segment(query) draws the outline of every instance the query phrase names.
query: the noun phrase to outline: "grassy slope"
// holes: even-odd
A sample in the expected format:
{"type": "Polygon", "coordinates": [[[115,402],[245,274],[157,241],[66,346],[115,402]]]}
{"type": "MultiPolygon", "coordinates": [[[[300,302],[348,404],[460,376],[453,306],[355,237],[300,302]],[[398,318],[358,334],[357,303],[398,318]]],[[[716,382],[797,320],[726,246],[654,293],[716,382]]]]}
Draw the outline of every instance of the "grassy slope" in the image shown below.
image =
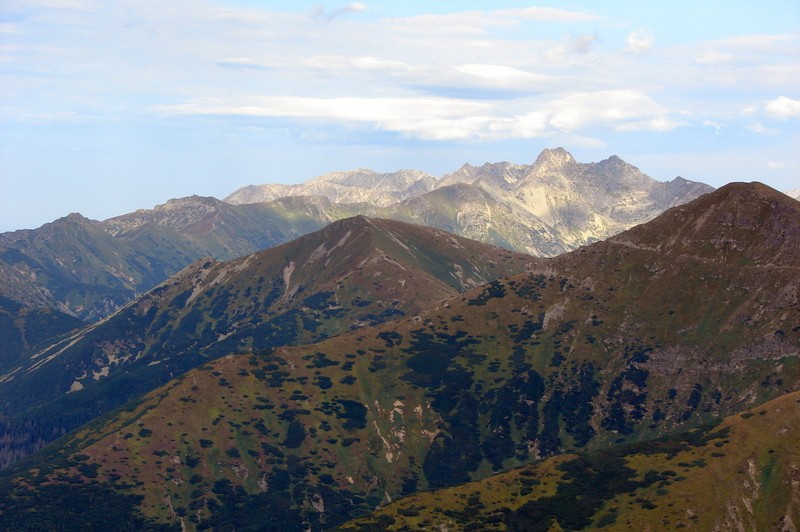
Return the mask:
{"type": "Polygon", "coordinates": [[[698,530],[791,530],[800,519],[800,484],[797,479],[800,463],[800,393],[794,392],[742,413],[730,417],[713,427],[656,441],[577,456],[563,455],[457,487],[412,495],[378,510],[373,516],[342,525],[343,530],[401,530],[405,529],[492,530],[551,530],[581,528],[592,529],[659,530],[684,528],[698,530]],[[586,464],[592,464],[599,473],[595,479],[586,464]],[[584,488],[578,492],[569,489],[577,484],[584,488]]]}
{"type": "Polygon", "coordinates": [[[524,270],[532,258],[422,227],[395,222],[357,218],[342,221],[287,244],[229,262],[200,261],[108,319],[95,324],[35,356],[0,378],[0,429],[5,433],[29,432],[32,440],[49,440],[156,387],[206,361],[233,352],[260,352],[285,344],[306,344],[349,330],[416,313],[425,306],[497,277],[524,270]]]}
{"type": "MultiPolygon", "coordinates": [[[[526,463],[538,457],[586,446],[599,449],[619,438],[644,439],[684,426],[693,426],[796,387],[800,378],[795,358],[787,353],[798,345],[797,333],[788,332],[773,345],[776,362],[740,359],[741,369],[727,366],[726,353],[745,342],[762,342],[765,334],[775,335],[771,318],[742,341],[719,332],[740,304],[720,309],[712,296],[684,303],[689,310],[676,315],[674,328],[667,332],[660,323],[648,330],[650,313],[667,315],[672,302],[648,307],[635,329],[626,313],[606,298],[620,299],[598,282],[593,293],[566,278],[529,275],[479,290],[414,319],[340,336],[307,348],[280,349],[274,356],[236,356],[219,360],[152,394],[133,411],[79,433],[68,449],[79,450],[98,466],[99,477],[141,485],[125,491],[145,497],[141,508],[149,515],[174,522],[173,510],[204,521],[218,515],[223,479],[252,495],[286,496],[284,519],[320,527],[335,524],[337,518],[355,515],[410,490],[441,486],[489,476],[493,471],[526,463]],[[652,366],[650,360],[687,351],[694,359],[717,360],[722,369],[700,378],[701,364],[667,366],[661,358],[652,366]],[[712,345],[699,351],[703,339],[695,333],[687,340],[678,332],[703,319],[712,345]],[[636,383],[643,376],[631,370],[642,367],[649,370],[640,419],[635,412],[641,391],[636,383]],[[317,496],[326,502],[324,513],[312,509],[317,496]]],[[[254,513],[279,502],[244,498],[254,513]]]]}
{"type": "MultiPolygon", "coordinates": [[[[605,448],[616,441],[640,441],[712,420],[798,389],[800,331],[796,290],[799,277],[790,252],[783,263],[764,253],[783,249],[770,244],[759,250],[760,234],[728,232],[726,245],[747,250],[748,263],[696,249],[713,243],[718,234],[704,230],[688,253],[659,249],[660,239],[627,235],[547,263],[541,270],[488,285],[410,319],[343,335],[309,347],[279,349],[273,354],[227,357],[190,373],[148,397],[107,424],[97,423],[76,435],[66,447],[52,449],[66,460],[78,450],[100,479],[134,484],[119,489],[144,497],[143,512],[168,522],[214,521],[237,507],[257,522],[269,508],[270,516],[300,526],[325,527],[410,491],[460,483],[564,451],[605,448]]],[[[49,460],[40,456],[41,468],[31,482],[55,478],[86,478],[79,466],[55,467],[55,477],[44,468],[49,460]]],[[[619,458],[613,457],[597,465],[619,472],[619,458]]],[[[792,243],[798,226],[795,222],[781,235],[792,243]]],[[[693,213],[681,213],[684,219],[709,213],[703,204],[693,213]]],[[[783,204],[770,204],[779,215],[771,221],[784,221],[783,204]]],[[[623,469],[618,486],[632,482],[623,469]]]]}

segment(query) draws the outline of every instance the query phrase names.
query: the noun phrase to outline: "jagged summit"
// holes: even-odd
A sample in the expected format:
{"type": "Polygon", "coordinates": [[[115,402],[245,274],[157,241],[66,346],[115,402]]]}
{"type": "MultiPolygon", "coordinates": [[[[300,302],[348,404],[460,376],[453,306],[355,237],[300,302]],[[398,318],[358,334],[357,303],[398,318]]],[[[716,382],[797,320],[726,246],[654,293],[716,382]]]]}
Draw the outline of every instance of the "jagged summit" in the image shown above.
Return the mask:
{"type": "Polygon", "coordinates": [[[549,169],[555,169],[569,165],[577,164],[577,163],[573,156],[567,150],[562,147],[559,147],[554,149],[544,149],[537,158],[534,164],[534,168],[541,168],[545,167],[549,169]]]}

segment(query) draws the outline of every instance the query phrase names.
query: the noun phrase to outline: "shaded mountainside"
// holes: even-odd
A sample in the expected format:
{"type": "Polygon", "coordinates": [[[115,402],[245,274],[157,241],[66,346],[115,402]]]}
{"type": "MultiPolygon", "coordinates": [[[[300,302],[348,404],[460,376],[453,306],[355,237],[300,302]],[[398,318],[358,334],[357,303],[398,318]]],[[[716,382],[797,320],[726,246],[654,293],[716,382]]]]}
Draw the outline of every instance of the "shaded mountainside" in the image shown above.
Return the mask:
{"type": "Polygon", "coordinates": [[[800,447],[800,393],[794,392],[742,413],[727,418],[719,424],[656,440],[575,455],[562,455],[460,486],[415,494],[380,509],[371,517],[342,525],[340,530],[517,530],[534,531],[590,529],[662,530],[684,528],[702,530],[794,530],[800,519],[800,447]]]}
{"type": "Polygon", "coordinates": [[[0,373],[12,368],[22,363],[21,356],[48,342],[52,343],[56,338],[85,325],[81,320],[54,310],[43,308],[36,309],[26,307],[16,302],[0,296],[0,356],[0,373]]]}
{"type": "Polygon", "coordinates": [[[3,435],[14,433],[15,438],[4,443],[5,454],[19,455],[33,440],[37,445],[162,384],[188,370],[214,358],[231,353],[262,352],[276,346],[311,343],[348,330],[361,328],[419,312],[426,306],[497,278],[525,270],[535,259],[428,228],[391,221],[358,217],[337,222],[292,242],[225,263],[207,259],[196,262],[113,315],[87,327],[7,368],[0,375],[0,427],[3,435]]]}
{"type": "Polygon", "coordinates": [[[299,202],[295,200],[279,201],[269,205],[230,205],[215,199],[194,196],[170,201],[151,210],[143,210],[101,222],[89,220],[78,214],[73,214],[36,229],[0,234],[0,295],[30,307],[48,307],[91,321],[105,317],[196,260],[206,256],[227,260],[282,243],[316,230],[347,215],[327,201],[317,201],[312,198],[299,202]]]}
{"type": "MultiPolygon", "coordinates": [[[[288,530],[325,529],[374,510],[379,505],[420,490],[458,485],[557,454],[581,452],[578,470],[610,467],[619,484],[610,491],[634,489],[622,457],[586,454],[622,444],[640,442],[700,426],[800,389],[800,256],[800,203],[759,184],[732,184],[606,242],[590,245],[567,255],[536,263],[531,271],[486,284],[411,317],[333,337],[317,344],[227,356],[195,369],[114,414],[94,422],[5,475],[31,487],[54,481],[61,488],[111,490],[119,497],[136,497],[141,515],[178,526],[279,526],[288,530]]],[[[656,486],[651,475],[640,488],[656,486]]]]}

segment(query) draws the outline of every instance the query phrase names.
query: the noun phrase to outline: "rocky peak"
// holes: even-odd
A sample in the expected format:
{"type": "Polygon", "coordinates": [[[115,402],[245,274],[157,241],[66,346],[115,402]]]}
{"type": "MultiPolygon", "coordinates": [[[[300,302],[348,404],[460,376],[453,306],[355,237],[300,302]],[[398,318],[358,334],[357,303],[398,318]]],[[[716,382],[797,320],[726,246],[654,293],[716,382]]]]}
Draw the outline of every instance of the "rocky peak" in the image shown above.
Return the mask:
{"type": "Polygon", "coordinates": [[[57,219],[52,223],[65,225],[63,224],[83,225],[92,223],[92,221],[81,214],[76,212],[73,212],[64,217],[57,219]]]}
{"type": "Polygon", "coordinates": [[[650,190],[656,185],[656,181],[643,173],[635,166],[628,163],[616,155],[613,155],[606,159],[596,163],[590,163],[588,166],[590,171],[598,176],[608,185],[614,184],[644,190],[650,190]]]}
{"type": "Polygon", "coordinates": [[[568,165],[572,165],[577,164],[573,156],[562,147],[559,147],[554,149],[544,149],[537,158],[533,165],[535,169],[558,169],[568,165]]]}
{"type": "Polygon", "coordinates": [[[440,188],[458,183],[470,183],[474,181],[479,170],[478,168],[468,163],[465,163],[455,171],[449,174],[447,174],[441,177],[436,184],[436,188],[440,188]]]}
{"type": "Polygon", "coordinates": [[[42,226],[39,231],[44,235],[52,236],[59,231],[79,229],[80,230],[84,229],[96,223],[79,213],[69,213],[71,214],[55,220],[42,226]]]}
{"type": "Polygon", "coordinates": [[[165,204],[157,205],[154,209],[154,211],[167,211],[179,209],[192,208],[217,209],[221,203],[217,198],[194,195],[187,197],[168,200],[165,204]]]}

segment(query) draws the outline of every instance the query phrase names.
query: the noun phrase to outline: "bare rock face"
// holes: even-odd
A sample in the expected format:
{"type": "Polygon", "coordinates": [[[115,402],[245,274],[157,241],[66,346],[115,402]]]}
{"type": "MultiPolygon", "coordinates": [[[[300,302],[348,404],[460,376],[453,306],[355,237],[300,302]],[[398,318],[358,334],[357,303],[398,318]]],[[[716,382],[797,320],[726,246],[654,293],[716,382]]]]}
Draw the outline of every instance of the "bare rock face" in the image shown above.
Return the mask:
{"type": "Polygon", "coordinates": [[[436,181],[435,177],[420,171],[412,170],[403,170],[391,173],[378,173],[368,169],[358,169],[353,171],[335,172],[323,175],[307,182],[294,185],[278,185],[274,184],[252,185],[241,188],[226,197],[224,201],[234,204],[245,204],[266,202],[289,196],[323,196],[335,203],[368,203],[379,206],[391,205],[409,197],[430,191],[436,181]]]}
{"type": "Polygon", "coordinates": [[[408,221],[441,228],[474,239],[539,256],[553,256],[618,233],[634,225],[646,222],[670,207],[684,203],[712,190],[709,186],[679,178],[666,183],[656,181],[616,156],[597,163],[579,163],[563,148],[543,150],[533,164],[487,163],[479,167],[466,164],[454,172],[437,179],[421,172],[406,170],[390,174],[381,174],[368,170],[331,173],[299,185],[264,185],[243,187],[232,194],[225,201],[236,204],[269,201],[285,196],[320,195],[336,204],[363,203],[346,207],[349,211],[408,221]]]}

